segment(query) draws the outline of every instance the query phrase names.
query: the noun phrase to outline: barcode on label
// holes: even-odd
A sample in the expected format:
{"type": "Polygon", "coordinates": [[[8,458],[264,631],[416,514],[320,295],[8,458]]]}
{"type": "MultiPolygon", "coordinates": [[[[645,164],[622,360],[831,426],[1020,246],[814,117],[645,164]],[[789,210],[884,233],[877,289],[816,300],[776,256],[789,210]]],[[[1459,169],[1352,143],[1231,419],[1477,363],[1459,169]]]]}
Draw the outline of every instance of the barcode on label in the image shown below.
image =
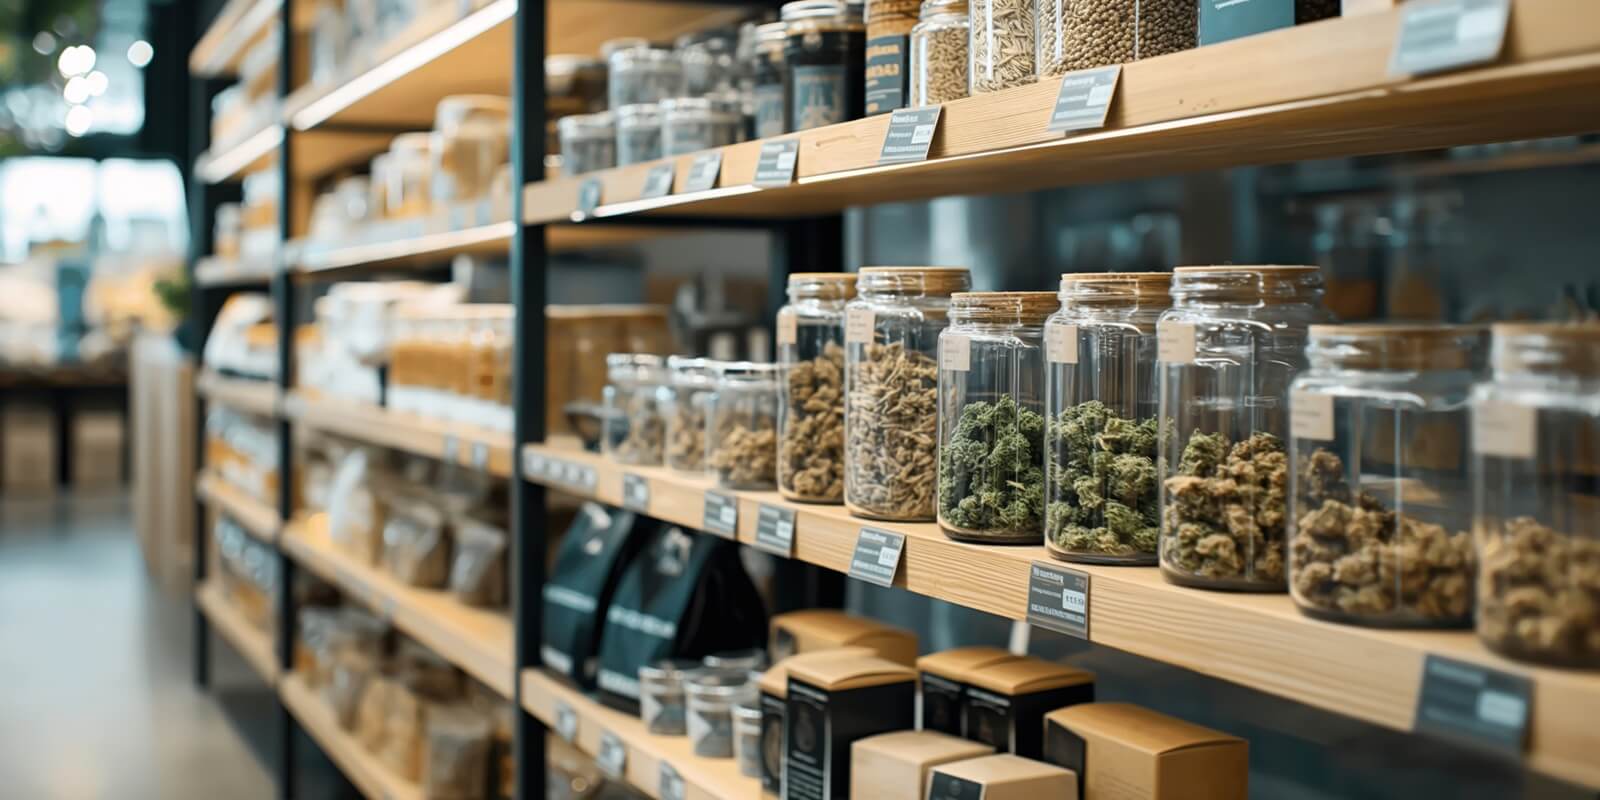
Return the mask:
{"type": "Polygon", "coordinates": [[[886,548],[881,550],[878,555],[878,562],[881,566],[892,567],[896,565],[899,558],[900,552],[899,548],[893,549],[886,548]]]}
{"type": "Polygon", "coordinates": [[[911,143],[915,145],[920,145],[930,143],[936,128],[936,124],[930,124],[918,125],[913,131],[911,139],[911,143]]]}
{"type": "Polygon", "coordinates": [[[1114,83],[1107,85],[1096,85],[1089,90],[1088,95],[1087,105],[1092,106],[1096,106],[1103,105],[1109,102],[1115,89],[1114,83]]]}

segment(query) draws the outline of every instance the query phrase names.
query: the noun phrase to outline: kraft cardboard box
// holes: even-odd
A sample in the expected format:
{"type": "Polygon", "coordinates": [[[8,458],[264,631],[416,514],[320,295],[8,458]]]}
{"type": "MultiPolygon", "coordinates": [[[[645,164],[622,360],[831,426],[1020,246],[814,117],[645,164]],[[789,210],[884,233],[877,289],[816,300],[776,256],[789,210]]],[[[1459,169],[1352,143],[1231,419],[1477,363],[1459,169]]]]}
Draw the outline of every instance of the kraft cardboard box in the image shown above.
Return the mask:
{"type": "Polygon", "coordinates": [[[55,428],[55,411],[47,405],[31,404],[7,404],[0,418],[0,483],[1,491],[10,496],[40,496],[55,493],[58,470],[58,458],[55,428]]]}
{"type": "MultiPolygon", "coordinates": [[[[1009,754],[998,754],[945,764],[934,768],[930,776],[926,800],[1054,800],[1076,800],[1080,797],[1077,777],[1072,771],[1053,765],[1009,754]]],[[[1100,800],[1113,800],[1109,796],[1100,800]]]]}
{"type": "Polygon", "coordinates": [[[908,666],[914,664],[918,651],[916,635],[912,632],[832,609],[809,609],[777,615],[771,618],[769,653],[774,661],[796,654],[848,646],[868,647],[886,659],[908,666]]]}
{"type": "Polygon", "coordinates": [[[914,720],[915,671],[905,666],[876,656],[842,658],[788,665],[785,742],[787,755],[783,781],[784,800],[842,800],[849,796],[851,747],[855,741],[875,734],[911,728],[914,720]]]}
{"type": "Polygon", "coordinates": [[[124,430],[122,415],[115,410],[78,410],[73,417],[71,472],[72,484],[75,489],[107,489],[120,487],[124,482],[123,466],[124,430]]]}
{"type": "Polygon", "coordinates": [[[870,648],[846,647],[791,656],[776,663],[763,672],[758,684],[760,693],[759,706],[762,712],[762,723],[760,736],[762,760],[762,790],[764,796],[779,796],[782,791],[783,766],[786,760],[785,732],[788,671],[790,665],[821,661],[831,658],[866,657],[874,655],[870,648]]]}
{"type": "Polygon", "coordinates": [[[917,659],[916,666],[919,672],[920,702],[919,729],[937,731],[956,736],[966,736],[964,711],[967,682],[967,677],[972,673],[1018,657],[1006,650],[993,647],[975,646],[948,650],[923,656],[917,659]]]}
{"type": "Polygon", "coordinates": [[[1095,675],[1090,672],[1066,665],[1035,658],[1018,658],[973,671],[967,678],[966,703],[965,710],[967,737],[993,746],[996,750],[1036,759],[1043,755],[1043,723],[1046,714],[1061,707],[1093,701],[1095,675]]]}
{"type": "Polygon", "coordinates": [[[1075,771],[1080,777],[1080,788],[1085,797],[1138,797],[1153,800],[1244,800],[1248,793],[1248,743],[1244,740],[1135,705],[1124,703],[1089,703],[1056,710],[1045,717],[1045,760],[1075,771]]]}
{"type": "Polygon", "coordinates": [[[992,754],[994,750],[986,745],[935,731],[898,731],[869,737],[856,741],[851,748],[851,797],[878,800],[922,800],[926,792],[928,776],[934,767],[943,764],[992,754]]]}

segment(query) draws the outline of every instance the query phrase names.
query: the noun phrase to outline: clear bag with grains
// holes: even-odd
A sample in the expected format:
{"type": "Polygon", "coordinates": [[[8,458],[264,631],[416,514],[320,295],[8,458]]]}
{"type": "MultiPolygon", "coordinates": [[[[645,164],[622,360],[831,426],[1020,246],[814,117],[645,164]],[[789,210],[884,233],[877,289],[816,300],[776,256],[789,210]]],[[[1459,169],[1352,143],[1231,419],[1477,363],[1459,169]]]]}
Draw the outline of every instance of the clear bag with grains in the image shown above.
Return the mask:
{"type": "Polygon", "coordinates": [[[799,273],[790,275],[788,285],[789,303],[778,312],[776,334],[778,359],[783,371],[780,391],[778,489],[787,498],[809,502],[840,503],[843,499],[844,465],[844,327],[846,303],[855,296],[855,273],[799,273]]]}
{"type": "Polygon", "coordinates": [[[448,575],[450,552],[450,542],[446,532],[444,514],[424,498],[394,497],[387,500],[388,512],[383,532],[383,566],[395,577],[406,584],[423,588],[442,588],[448,575]]]}
{"type": "Polygon", "coordinates": [[[1058,76],[1071,71],[1115,65],[1194,48],[1198,43],[1198,3],[1194,0],[1038,0],[1037,60],[1040,77],[1058,76]]]}
{"type": "Polygon", "coordinates": [[[910,107],[916,107],[939,104],[968,96],[969,82],[969,62],[968,49],[970,30],[967,0],[925,0],[922,5],[920,19],[910,34],[910,107]]]}
{"type": "Polygon", "coordinates": [[[612,353],[606,357],[608,382],[603,395],[606,412],[602,425],[602,452],[611,459],[624,464],[653,466],[662,464],[664,425],[659,404],[658,390],[666,381],[665,361],[660,356],[649,354],[612,353]]]}
{"type": "Polygon", "coordinates": [[[463,704],[429,705],[426,716],[426,755],[423,766],[422,786],[429,800],[481,800],[486,794],[493,729],[489,718],[479,710],[463,704]]]}
{"type": "Polygon", "coordinates": [[[711,399],[708,414],[707,462],[711,473],[721,488],[758,490],[775,488],[776,480],[778,396],[778,365],[769,363],[726,362],[716,365],[716,391],[711,399]]]}
{"type": "Polygon", "coordinates": [[[1036,80],[1035,13],[1034,0],[969,0],[970,31],[969,42],[969,92],[973,95],[1031,84],[1036,80]]]}

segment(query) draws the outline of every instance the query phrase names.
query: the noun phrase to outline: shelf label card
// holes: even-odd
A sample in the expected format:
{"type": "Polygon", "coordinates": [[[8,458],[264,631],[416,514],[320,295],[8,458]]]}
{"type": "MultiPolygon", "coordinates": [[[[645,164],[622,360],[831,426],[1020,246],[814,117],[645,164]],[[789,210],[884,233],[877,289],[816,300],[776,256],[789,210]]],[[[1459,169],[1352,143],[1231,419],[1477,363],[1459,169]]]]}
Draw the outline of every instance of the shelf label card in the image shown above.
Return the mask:
{"type": "Polygon", "coordinates": [[[597,481],[597,474],[594,468],[535,453],[526,453],[523,463],[523,477],[545,483],[561,484],[582,493],[593,494],[597,481]]]}
{"type": "Polygon", "coordinates": [[[453,434],[446,434],[443,438],[441,458],[445,463],[456,464],[459,454],[459,441],[453,434]]]}
{"type": "Polygon", "coordinates": [[[578,196],[578,208],[574,218],[578,220],[584,219],[592,215],[601,203],[603,188],[602,182],[597,178],[591,178],[584,181],[580,186],[578,196]]]}
{"type": "Polygon", "coordinates": [[[870,527],[862,527],[859,533],[848,574],[853,578],[884,587],[892,587],[903,554],[905,535],[870,527]]]}
{"type": "Polygon", "coordinates": [[[1196,344],[1195,325],[1191,323],[1169,321],[1158,323],[1157,331],[1158,337],[1158,362],[1169,364],[1189,364],[1195,361],[1197,349],[1196,344]]]}
{"type": "Polygon", "coordinates": [[[1511,10],[1510,0],[1423,0],[1403,5],[1401,27],[1391,58],[1388,71],[1391,77],[1422,75],[1490,62],[1498,57],[1502,49],[1511,10]]]}
{"type": "Polygon", "coordinates": [[[596,763],[604,774],[613,779],[620,781],[625,779],[627,755],[627,748],[623,741],[610,731],[602,731],[599,749],[596,759],[596,763]]]}
{"type": "Polygon", "coordinates": [[[1335,429],[1333,395],[1324,393],[1298,390],[1291,393],[1291,435],[1295,438],[1322,441],[1331,441],[1335,439],[1335,429]]]}
{"type": "Polygon", "coordinates": [[[659,762],[658,793],[659,800],[685,800],[685,784],[683,778],[669,762],[664,760],[659,762]]]}
{"type": "Polygon", "coordinates": [[[623,475],[622,504],[624,508],[642,513],[648,513],[650,500],[650,484],[643,476],[628,473],[623,475]]]}
{"type": "Polygon", "coordinates": [[[1047,130],[1058,133],[1104,128],[1120,75],[1121,65],[1070,72],[1062,76],[1058,94],[1047,130]]]}
{"type": "Polygon", "coordinates": [[[871,308],[855,307],[849,307],[846,311],[846,321],[845,338],[847,344],[870,344],[874,341],[875,327],[875,313],[871,308]]]}
{"type": "Polygon", "coordinates": [[[646,177],[641,194],[641,199],[651,199],[664,197],[671,194],[675,175],[675,165],[673,161],[653,166],[646,177]]]}
{"type": "Polygon", "coordinates": [[[489,447],[487,443],[483,442],[473,442],[470,448],[470,464],[474,469],[481,470],[487,470],[489,462],[489,447]]]}
{"type": "Polygon", "coordinates": [[[556,723],[555,727],[558,734],[566,741],[570,743],[575,742],[578,729],[577,715],[571,707],[564,702],[557,700],[555,708],[556,723]]]}
{"type": "Polygon", "coordinates": [[[1472,411],[1472,439],[1474,448],[1477,453],[1511,459],[1530,459],[1534,457],[1537,438],[1537,423],[1536,412],[1532,407],[1496,401],[1485,401],[1476,404],[1472,411]]]}
{"type": "Polygon", "coordinates": [[[1076,364],[1078,360],[1078,326],[1069,324],[1049,324],[1046,330],[1047,337],[1046,346],[1048,362],[1056,364],[1076,364]]]}
{"type": "Polygon", "coordinates": [[[1026,620],[1029,624],[1085,640],[1089,639],[1090,576],[1082,571],[1034,561],[1030,566],[1026,620]]]}
{"type": "Polygon", "coordinates": [[[762,503],[759,508],[755,546],[759,549],[775,555],[787,558],[792,556],[796,517],[795,510],[762,503]]]}
{"type": "Polygon", "coordinates": [[[684,193],[709,191],[715,187],[720,171],[722,160],[722,152],[718,150],[711,150],[697,155],[693,160],[683,188],[684,193]]]}
{"type": "Polygon", "coordinates": [[[899,109],[892,111],[878,161],[878,165],[915,162],[927,160],[942,111],[941,104],[911,109],[899,109]]]}
{"type": "Polygon", "coordinates": [[[1464,745],[1519,757],[1523,754],[1532,707],[1532,683],[1528,678],[1431,654],[1426,657],[1413,727],[1417,732],[1425,732],[1464,745]]]}
{"type": "Polygon", "coordinates": [[[737,533],[738,511],[737,498],[717,491],[707,491],[704,496],[703,529],[728,539],[735,539],[737,533]]]}
{"type": "Polygon", "coordinates": [[[761,147],[753,185],[764,188],[784,187],[793,183],[798,153],[799,140],[794,137],[764,142],[761,147]]]}
{"type": "Polygon", "coordinates": [[[971,340],[965,335],[951,333],[947,330],[940,338],[938,346],[939,366],[941,370],[952,372],[967,372],[970,368],[970,350],[971,340]]]}

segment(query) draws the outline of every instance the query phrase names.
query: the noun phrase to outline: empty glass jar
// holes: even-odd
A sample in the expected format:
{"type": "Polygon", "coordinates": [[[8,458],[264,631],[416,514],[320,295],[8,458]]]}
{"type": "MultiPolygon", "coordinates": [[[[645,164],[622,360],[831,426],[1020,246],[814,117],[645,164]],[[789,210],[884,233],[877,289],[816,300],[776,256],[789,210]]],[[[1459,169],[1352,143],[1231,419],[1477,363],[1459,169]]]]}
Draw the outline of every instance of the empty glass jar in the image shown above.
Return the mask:
{"type": "Polygon", "coordinates": [[[618,109],[616,116],[617,165],[627,165],[655,160],[662,157],[662,130],[663,116],[659,103],[631,104],[618,109]]]}
{"type": "Polygon", "coordinates": [[[668,659],[639,667],[640,716],[650,733],[658,735],[681,736],[686,733],[687,721],[685,678],[701,669],[699,661],[691,659],[668,659]]]}
{"type": "Polygon", "coordinates": [[[664,361],[659,355],[614,353],[607,356],[608,384],[604,391],[605,414],[602,425],[602,453],[621,463],[639,465],[661,465],[665,428],[659,402],[659,390],[665,383],[666,375],[664,361]]]}
{"type": "Polygon", "coordinates": [[[706,417],[715,382],[712,362],[706,359],[681,356],[672,356],[667,359],[668,383],[663,387],[662,414],[665,420],[666,445],[664,458],[666,465],[676,470],[697,473],[704,472],[706,417]]]}
{"type": "Polygon", "coordinates": [[[777,351],[783,379],[780,386],[778,489],[787,498],[809,502],[841,503],[844,495],[844,336],[846,302],[855,296],[856,275],[851,273],[798,273],[788,276],[788,303],[777,315],[777,351]]]}
{"type": "Polygon", "coordinates": [[[711,399],[708,415],[707,463],[718,485],[723,488],[757,490],[774,488],[776,480],[778,398],[778,365],[769,363],[725,362],[715,366],[716,390],[711,399]]]}
{"type": "Polygon", "coordinates": [[[557,120],[557,126],[561,155],[562,174],[572,176],[617,166],[615,118],[609,111],[591,114],[571,115],[557,120]]]}

